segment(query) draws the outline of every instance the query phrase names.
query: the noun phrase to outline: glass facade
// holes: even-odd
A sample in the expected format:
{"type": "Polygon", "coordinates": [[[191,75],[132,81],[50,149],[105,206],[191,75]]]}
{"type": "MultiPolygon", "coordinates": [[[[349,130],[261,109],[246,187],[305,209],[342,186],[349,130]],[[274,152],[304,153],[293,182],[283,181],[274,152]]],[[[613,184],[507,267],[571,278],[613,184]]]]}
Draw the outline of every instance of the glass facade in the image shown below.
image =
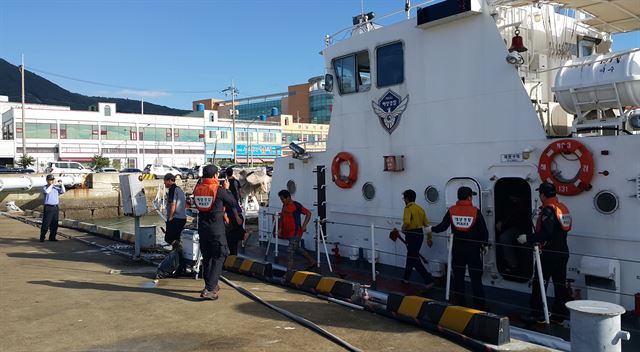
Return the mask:
{"type": "Polygon", "coordinates": [[[236,110],[238,110],[238,119],[249,120],[253,120],[258,116],[263,115],[270,116],[273,107],[277,108],[280,113],[281,109],[281,102],[280,98],[275,100],[271,100],[258,102],[242,103],[236,105],[236,110]]]}
{"type": "Polygon", "coordinates": [[[309,115],[312,123],[323,124],[329,123],[331,115],[333,100],[333,95],[327,92],[323,91],[317,91],[309,96],[309,115]]]}
{"type": "Polygon", "coordinates": [[[174,129],[174,141],[179,142],[196,142],[203,141],[204,137],[202,130],[186,129],[174,129]]]}
{"type": "Polygon", "coordinates": [[[171,128],[162,128],[148,127],[140,128],[140,140],[149,141],[171,141],[171,128]]]}
{"type": "Polygon", "coordinates": [[[107,140],[136,140],[136,128],[133,126],[118,126],[102,125],[101,130],[102,139],[107,140]]]}
{"type": "Polygon", "coordinates": [[[60,139],[93,139],[95,140],[99,138],[99,134],[98,125],[69,124],[60,124],[60,139]]]}
{"type": "MultiPolygon", "coordinates": [[[[43,139],[58,139],[57,128],[56,123],[26,123],[26,138],[43,139]]],[[[16,128],[16,138],[22,138],[22,129],[20,124],[16,128]]]]}

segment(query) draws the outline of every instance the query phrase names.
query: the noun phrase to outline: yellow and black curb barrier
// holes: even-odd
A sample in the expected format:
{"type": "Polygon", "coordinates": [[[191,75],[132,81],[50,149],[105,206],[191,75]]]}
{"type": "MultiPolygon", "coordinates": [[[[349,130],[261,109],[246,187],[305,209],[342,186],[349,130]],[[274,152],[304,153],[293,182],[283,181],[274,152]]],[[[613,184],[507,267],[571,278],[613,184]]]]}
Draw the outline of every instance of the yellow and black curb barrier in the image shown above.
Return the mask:
{"type": "Polygon", "coordinates": [[[376,313],[386,315],[402,321],[408,322],[438,333],[468,346],[475,350],[490,351],[498,351],[497,346],[510,342],[510,324],[508,318],[491,313],[455,305],[418,296],[407,296],[395,293],[388,293],[386,304],[371,303],[359,296],[362,292],[363,286],[357,283],[334,277],[323,276],[317,273],[308,271],[298,271],[286,273],[283,281],[274,280],[272,267],[271,263],[257,261],[237,256],[228,256],[224,264],[226,270],[252,276],[266,281],[283,284],[316,295],[332,297],[339,300],[356,304],[376,313]]]}
{"type": "Polygon", "coordinates": [[[317,273],[305,271],[297,271],[285,277],[285,283],[289,286],[296,288],[315,294],[321,294],[346,301],[351,302],[359,284],[334,277],[325,277],[317,273]]]}
{"type": "Polygon", "coordinates": [[[151,174],[143,174],[138,177],[140,181],[145,180],[151,180],[155,179],[155,175],[151,174]]]}
{"type": "Polygon", "coordinates": [[[375,311],[434,330],[442,332],[468,343],[477,342],[481,344],[486,343],[499,346],[510,341],[510,326],[508,318],[491,313],[460,306],[451,305],[447,303],[418,296],[407,296],[389,292],[385,312],[375,309],[375,311]]]}
{"type": "Polygon", "coordinates": [[[235,272],[243,274],[247,274],[252,276],[264,280],[272,278],[272,265],[271,263],[255,261],[253,260],[233,255],[229,255],[226,259],[223,265],[224,269],[235,272]]]}

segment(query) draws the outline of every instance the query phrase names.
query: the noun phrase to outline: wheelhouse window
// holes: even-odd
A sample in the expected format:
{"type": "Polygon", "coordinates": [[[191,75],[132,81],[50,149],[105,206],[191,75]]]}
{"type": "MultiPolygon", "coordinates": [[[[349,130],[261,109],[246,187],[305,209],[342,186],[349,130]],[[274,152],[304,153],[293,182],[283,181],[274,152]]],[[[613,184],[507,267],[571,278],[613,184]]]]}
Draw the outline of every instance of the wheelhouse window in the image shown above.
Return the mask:
{"type": "Polygon", "coordinates": [[[404,64],[403,45],[401,41],[389,44],[378,47],[376,51],[377,79],[377,87],[383,87],[401,84],[404,80],[404,64]]]}
{"type": "Polygon", "coordinates": [[[337,79],[339,90],[341,94],[346,94],[365,91],[369,90],[371,85],[371,75],[369,53],[366,51],[362,51],[354,54],[333,60],[333,66],[337,79]]]}

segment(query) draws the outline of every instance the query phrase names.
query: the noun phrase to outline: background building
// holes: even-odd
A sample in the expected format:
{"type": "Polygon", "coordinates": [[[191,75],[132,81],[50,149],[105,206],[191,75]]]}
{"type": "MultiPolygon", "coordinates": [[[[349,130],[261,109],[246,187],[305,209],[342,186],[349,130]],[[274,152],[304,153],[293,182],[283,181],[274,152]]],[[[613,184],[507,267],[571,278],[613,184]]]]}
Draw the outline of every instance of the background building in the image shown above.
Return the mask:
{"type": "MultiPolygon", "coordinates": [[[[238,163],[259,164],[272,162],[281,155],[281,128],[279,122],[267,121],[256,116],[251,120],[236,120],[236,159],[238,163]]],[[[205,144],[206,162],[222,165],[233,162],[233,141],[232,137],[233,121],[228,118],[219,118],[218,111],[206,110],[194,113],[205,115],[205,144]]]]}
{"type": "Polygon", "coordinates": [[[282,133],[282,155],[290,155],[291,151],[287,146],[292,142],[300,145],[307,150],[305,151],[316,152],[326,150],[326,142],[329,130],[329,124],[298,123],[293,121],[297,120],[291,115],[280,115],[280,126],[282,133]]]}
{"type": "MultiPolygon", "coordinates": [[[[36,158],[38,170],[42,170],[48,161],[76,161],[89,163],[94,155],[101,155],[110,159],[114,168],[134,167],[142,169],[147,164],[162,164],[180,166],[201,165],[204,161],[204,128],[203,117],[130,114],[116,112],[116,103],[99,103],[94,111],[75,111],[65,107],[30,104],[26,105],[26,138],[27,154],[36,158]]],[[[2,128],[3,140],[8,140],[16,157],[22,154],[22,109],[20,104],[3,102],[0,98],[0,112],[2,112],[2,128]]]]}
{"type": "MultiPolygon", "coordinates": [[[[291,115],[296,123],[329,123],[333,98],[331,93],[324,91],[324,76],[312,77],[307,83],[288,86],[287,91],[265,95],[235,99],[235,109],[237,113],[236,117],[240,120],[252,120],[258,116],[276,116],[280,114],[291,115]]],[[[210,98],[193,102],[193,111],[213,110],[218,111],[218,116],[223,119],[231,117],[231,100],[221,100],[210,98]]]]}

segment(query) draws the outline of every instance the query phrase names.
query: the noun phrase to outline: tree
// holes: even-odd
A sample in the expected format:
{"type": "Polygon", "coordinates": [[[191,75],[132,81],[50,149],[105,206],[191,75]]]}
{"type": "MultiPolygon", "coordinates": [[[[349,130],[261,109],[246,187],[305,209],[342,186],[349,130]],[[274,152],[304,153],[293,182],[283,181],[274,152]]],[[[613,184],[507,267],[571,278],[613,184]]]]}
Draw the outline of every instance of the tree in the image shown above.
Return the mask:
{"type": "Polygon", "coordinates": [[[94,169],[108,167],[110,163],[110,161],[108,158],[101,155],[94,155],[91,161],[91,164],[94,169]]]}
{"type": "Polygon", "coordinates": [[[17,164],[24,169],[28,168],[30,166],[35,164],[35,158],[27,154],[24,154],[20,156],[21,157],[17,160],[17,164]]]}

